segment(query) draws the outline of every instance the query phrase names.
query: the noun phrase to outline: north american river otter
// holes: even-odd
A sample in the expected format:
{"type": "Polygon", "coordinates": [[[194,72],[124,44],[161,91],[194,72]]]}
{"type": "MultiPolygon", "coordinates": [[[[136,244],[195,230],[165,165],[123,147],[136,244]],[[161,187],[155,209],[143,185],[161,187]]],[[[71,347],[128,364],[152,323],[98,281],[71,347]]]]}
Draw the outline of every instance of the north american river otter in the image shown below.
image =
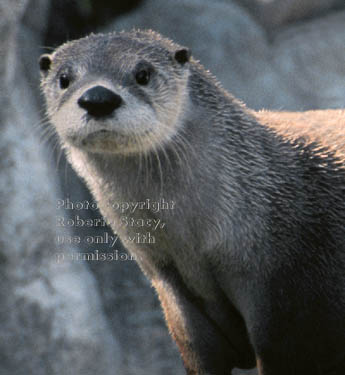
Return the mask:
{"type": "Polygon", "coordinates": [[[182,355],[187,374],[226,375],[235,367],[246,368],[258,366],[260,375],[345,375],[345,204],[344,133],[344,112],[289,114],[250,111],[232,96],[191,56],[190,51],[151,31],[128,32],[94,35],[64,44],[52,54],[41,56],[42,87],[47,102],[48,114],[71,164],[88,185],[106,219],[123,238],[148,229],[118,226],[122,213],[112,208],[112,202],[166,201],[175,202],[174,209],[154,212],[150,209],[132,212],[133,220],[159,219],[165,225],[155,232],[155,244],[130,243],[129,248],[158,293],[170,331],[182,355]],[[310,124],[327,121],[334,114],[342,123],[334,124],[332,145],[327,145],[327,139],[298,129],[298,121],[310,124]]]}

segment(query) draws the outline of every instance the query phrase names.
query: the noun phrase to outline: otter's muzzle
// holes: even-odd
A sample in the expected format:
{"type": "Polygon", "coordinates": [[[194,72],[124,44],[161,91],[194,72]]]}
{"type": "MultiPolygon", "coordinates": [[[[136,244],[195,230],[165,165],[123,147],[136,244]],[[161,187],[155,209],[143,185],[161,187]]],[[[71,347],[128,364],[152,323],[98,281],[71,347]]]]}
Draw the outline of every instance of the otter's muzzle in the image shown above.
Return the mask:
{"type": "Polygon", "coordinates": [[[110,90],[102,86],[96,86],[87,90],[78,100],[78,104],[81,108],[85,109],[90,116],[98,118],[107,116],[111,115],[114,111],[122,105],[123,102],[122,97],[110,90]]]}

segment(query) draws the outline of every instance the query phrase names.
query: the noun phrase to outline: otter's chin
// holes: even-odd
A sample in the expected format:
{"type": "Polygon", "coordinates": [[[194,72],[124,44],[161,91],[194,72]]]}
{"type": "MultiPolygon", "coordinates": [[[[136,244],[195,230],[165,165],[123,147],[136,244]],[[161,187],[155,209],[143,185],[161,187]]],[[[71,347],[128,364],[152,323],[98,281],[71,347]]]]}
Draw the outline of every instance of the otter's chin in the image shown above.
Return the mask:
{"type": "Polygon", "coordinates": [[[69,137],[69,142],[73,144],[73,146],[91,153],[112,154],[133,155],[147,152],[149,148],[152,148],[152,144],[148,147],[146,138],[147,134],[143,136],[124,134],[104,129],[92,132],[86,135],[69,137]]]}

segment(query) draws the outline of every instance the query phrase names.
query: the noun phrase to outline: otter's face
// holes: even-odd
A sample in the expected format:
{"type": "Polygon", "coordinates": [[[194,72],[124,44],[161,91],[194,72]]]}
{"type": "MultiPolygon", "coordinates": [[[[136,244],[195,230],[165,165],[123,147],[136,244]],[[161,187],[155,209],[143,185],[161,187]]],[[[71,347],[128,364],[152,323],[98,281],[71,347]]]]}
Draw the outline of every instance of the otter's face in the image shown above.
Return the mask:
{"type": "Polygon", "coordinates": [[[189,70],[188,66],[189,58],[188,50],[176,46],[169,41],[155,38],[150,41],[148,32],[121,34],[95,35],[72,42],[60,47],[51,55],[41,55],[40,66],[42,74],[42,86],[47,102],[48,114],[60,137],[64,147],[76,147],[89,152],[130,154],[146,152],[160,147],[173,138],[179,129],[182,110],[188,99],[186,95],[189,70]]]}

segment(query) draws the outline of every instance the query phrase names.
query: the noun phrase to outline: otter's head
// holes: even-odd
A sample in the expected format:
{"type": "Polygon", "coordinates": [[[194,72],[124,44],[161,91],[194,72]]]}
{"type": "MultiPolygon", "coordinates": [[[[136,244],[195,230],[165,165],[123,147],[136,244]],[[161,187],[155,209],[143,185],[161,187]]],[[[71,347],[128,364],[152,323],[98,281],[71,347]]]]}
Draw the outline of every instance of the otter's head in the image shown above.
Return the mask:
{"type": "Polygon", "coordinates": [[[40,61],[43,91],[46,99],[49,118],[55,127],[65,147],[76,147],[89,152],[131,154],[149,151],[165,144],[176,134],[181,124],[182,107],[188,102],[187,92],[190,52],[186,49],[181,47],[151,31],[135,31],[127,33],[98,34],[64,44],[51,55],[46,54],[41,56],[40,61]]]}

